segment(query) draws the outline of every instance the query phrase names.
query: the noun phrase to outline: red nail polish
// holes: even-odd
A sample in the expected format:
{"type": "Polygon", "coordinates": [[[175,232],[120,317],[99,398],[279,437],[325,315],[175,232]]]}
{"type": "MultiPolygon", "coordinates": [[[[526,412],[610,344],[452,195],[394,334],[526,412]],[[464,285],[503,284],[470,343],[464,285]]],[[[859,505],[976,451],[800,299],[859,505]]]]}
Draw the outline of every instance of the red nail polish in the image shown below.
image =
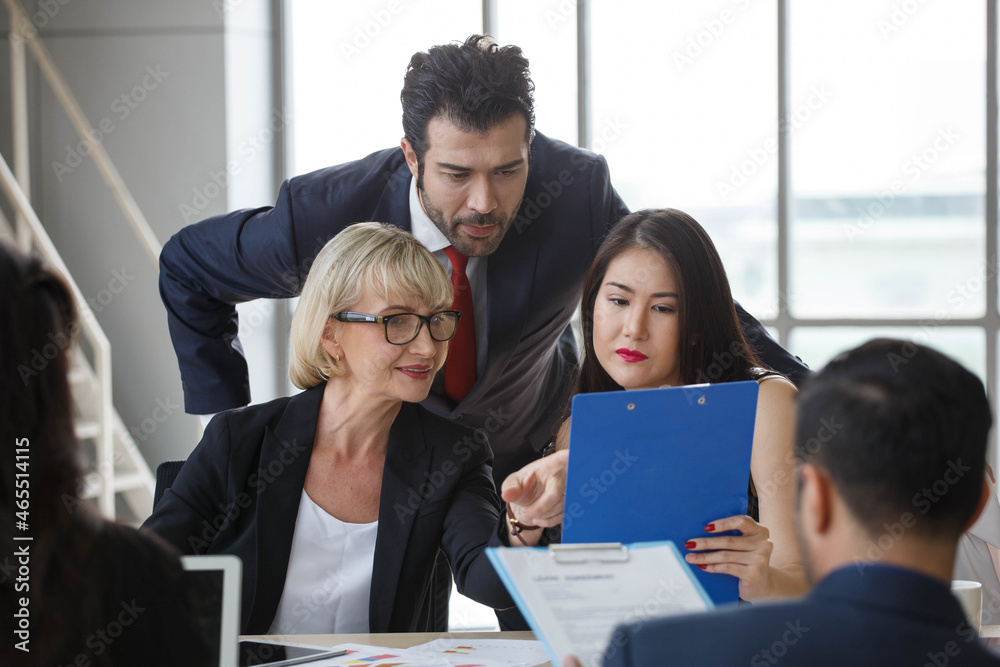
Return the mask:
{"type": "Polygon", "coordinates": [[[710,523],[705,526],[706,533],[707,532],[714,532],[715,528],[715,524],[714,523],[710,523]]]}
{"type": "Polygon", "coordinates": [[[694,549],[696,545],[694,541],[687,541],[684,545],[686,549],[694,549]]]}
{"type": "Polygon", "coordinates": [[[707,567],[707,565],[703,564],[699,564],[696,566],[700,569],[705,570],[707,567]]]}

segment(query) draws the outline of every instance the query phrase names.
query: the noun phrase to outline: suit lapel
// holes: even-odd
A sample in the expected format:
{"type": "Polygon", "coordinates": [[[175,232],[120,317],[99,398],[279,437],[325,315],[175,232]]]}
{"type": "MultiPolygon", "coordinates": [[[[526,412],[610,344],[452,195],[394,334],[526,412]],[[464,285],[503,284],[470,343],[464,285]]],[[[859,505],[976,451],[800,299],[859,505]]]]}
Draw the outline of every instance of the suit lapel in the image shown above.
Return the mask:
{"type": "Polygon", "coordinates": [[[318,414],[324,391],[325,383],[292,398],[274,429],[266,428],[257,475],[257,522],[256,541],[257,567],[255,594],[247,627],[254,632],[266,632],[277,610],[284,584],[300,499],[312,451],[318,414]]]}
{"type": "Polygon", "coordinates": [[[373,566],[373,577],[370,596],[369,621],[370,632],[391,632],[391,621],[400,582],[400,576],[414,519],[423,499],[417,491],[423,478],[422,473],[428,468],[432,451],[425,441],[417,405],[404,403],[391,428],[381,488],[378,531],[373,566]]]}
{"type": "Polygon", "coordinates": [[[405,230],[410,231],[412,226],[409,208],[409,192],[412,176],[404,159],[401,164],[392,170],[387,171],[383,176],[386,181],[386,185],[378,202],[371,216],[371,221],[389,223],[393,224],[405,230]]]}

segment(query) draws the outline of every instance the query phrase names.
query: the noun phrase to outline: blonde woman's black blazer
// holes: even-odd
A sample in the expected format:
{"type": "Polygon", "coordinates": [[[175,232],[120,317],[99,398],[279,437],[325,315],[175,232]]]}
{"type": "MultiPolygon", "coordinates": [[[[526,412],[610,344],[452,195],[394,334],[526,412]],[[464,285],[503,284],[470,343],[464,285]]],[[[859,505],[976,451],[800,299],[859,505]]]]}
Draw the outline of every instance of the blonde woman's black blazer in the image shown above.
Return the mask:
{"type": "MultiPolygon", "coordinates": [[[[155,532],[185,554],[235,554],[243,560],[242,634],[266,633],[272,622],[282,593],[301,494],[312,449],[324,384],[289,398],[222,413],[213,418],[202,439],[143,528],[155,532]]],[[[484,553],[486,545],[501,546],[501,506],[492,481],[491,454],[486,438],[428,412],[419,405],[404,403],[391,428],[382,484],[369,613],[370,632],[416,631],[439,547],[449,559],[459,591],[495,609],[514,605],[484,553]]]]}

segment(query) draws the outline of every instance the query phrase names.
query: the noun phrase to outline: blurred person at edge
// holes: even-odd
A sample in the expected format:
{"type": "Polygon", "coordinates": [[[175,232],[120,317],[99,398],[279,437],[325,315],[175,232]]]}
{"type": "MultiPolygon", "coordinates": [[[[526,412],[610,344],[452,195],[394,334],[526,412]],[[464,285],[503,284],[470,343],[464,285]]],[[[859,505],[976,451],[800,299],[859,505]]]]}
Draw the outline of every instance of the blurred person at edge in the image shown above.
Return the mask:
{"type": "MultiPolygon", "coordinates": [[[[991,466],[986,465],[986,480],[990,492],[979,518],[960,538],[956,555],[953,579],[977,581],[982,584],[982,625],[1000,625],[1000,505],[995,488],[996,482],[991,466]]],[[[915,504],[919,511],[929,506],[935,496],[932,489],[929,494],[924,492],[915,504]]],[[[987,643],[989,647],[1000,646],[1000,638],[990,638],[987,643]]]]}
{"type": "MultiPolygon", "coordinates": [[[[639,389],[717,382],[756,380],[759,386],[748,489],[748,514],[715,518],[705,526],[706,535],[692,535],[686,543],[686,560],[711,573],[738,577],[740,598],[750,600],[798,595],[807,589],[794,531],[794,457],[792,453],[795,387],[786,377],[763,365],[741,329],[724,267],[710,236],[699,223],[685,213],[672,209],[649,209],[627,215],[608,233],[585,279],[581,309],[585,357],[573,394],[639,389]],[[739,531],[737,535],[712,537],[712,532],[739,531]],[[766,482],[783,479],[786,483],[763,486],[766,482]]],[[[556,434],[557,450],[569,447],[569,421],[567,417],[556,434]]],[[[649,507],[652,514],[671,509],[649,507]]]]}
{"type": "Polygon", "coordinates": [[[719,665],[781,665],[817,667],[848,664],[862,666],[903,665],[969,666],[1000,665],[1000,660],[981,646],[950,586],[959,536],[976,520],[990,492],[982,483],[991,413],[982,382],[960,364],[932,349],[901,340],[878,339],[840,355],[804,385],[797,402],[797,531],[812,591],[801,600],[657,619],[618,628],[605,653],[605,666],[655,664],[668,655],[680,664],[719,665]],[[913,497],[943,478],[953,483],[923,514],[915,510],[913,497]],[[872,541],[885,548],[875,561],[869,552],[872,541]],[[825,425],[826,441],[816,436],[825,425]]]}
{"type": "Polygon", "coordinates": [[[0,580],[0,609],[7,631],[0,645],[0,664],[7,666],[100,665],[214,665],[215,658],[199,633],[198,602],[185,577],[178,556],[158,538],[100,518],[77,495],[82,485],[81,448],[75,436],[67,375],[69,349],[79,329],[71,292],[61,277],[11,246],[0,242],[0,358],[3,370],[0,385],[0,540],[4,570],[0,580]]]}
{"type": "Polygon", "coordinates": [[[144,526],[186,553],[235,554],[243,560],[242,634],[303,634],[421,631],[436,556],[443,551],[462,594],[494,608],[513,608],[513,602],[485,554],[486,546],[532,546],[542,541],[542,528],[562,523],[566,455],[551,456],[532,462],[505,482],[506,518],[495,490],[491,471],[492,455],[487,436],[429,412],[421,403],[448,354],[449,344],[461,324],[452,304],[452,286],[442,266],[410,233],[385,223],[354,224],[329,241],[314,261],[291,323],[291,378],[302,394],[219,414],[210,423],[203,438],[144,526]],[[238,508],[219,515],[219,508],[238,508]]]}

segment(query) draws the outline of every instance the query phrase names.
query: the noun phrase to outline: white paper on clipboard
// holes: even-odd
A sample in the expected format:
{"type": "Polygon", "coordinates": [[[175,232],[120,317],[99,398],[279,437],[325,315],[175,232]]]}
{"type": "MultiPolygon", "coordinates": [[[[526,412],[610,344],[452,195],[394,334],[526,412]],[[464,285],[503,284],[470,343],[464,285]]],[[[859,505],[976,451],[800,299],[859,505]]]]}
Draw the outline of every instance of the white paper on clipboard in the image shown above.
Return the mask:
{"type": "Polygon", "coordinates": [[[665,541],[633,544],[553,545],[548,548],[488,548],[487,553],[525,618],[545,645],[555,665],[561,665],[564,656],[576,655],[584,666],[600,664],[617,625],[640,623],[655,617],[708,610],[713,607],[711,600],[683,562],[680,554],[674,543],[665,541]]]}

